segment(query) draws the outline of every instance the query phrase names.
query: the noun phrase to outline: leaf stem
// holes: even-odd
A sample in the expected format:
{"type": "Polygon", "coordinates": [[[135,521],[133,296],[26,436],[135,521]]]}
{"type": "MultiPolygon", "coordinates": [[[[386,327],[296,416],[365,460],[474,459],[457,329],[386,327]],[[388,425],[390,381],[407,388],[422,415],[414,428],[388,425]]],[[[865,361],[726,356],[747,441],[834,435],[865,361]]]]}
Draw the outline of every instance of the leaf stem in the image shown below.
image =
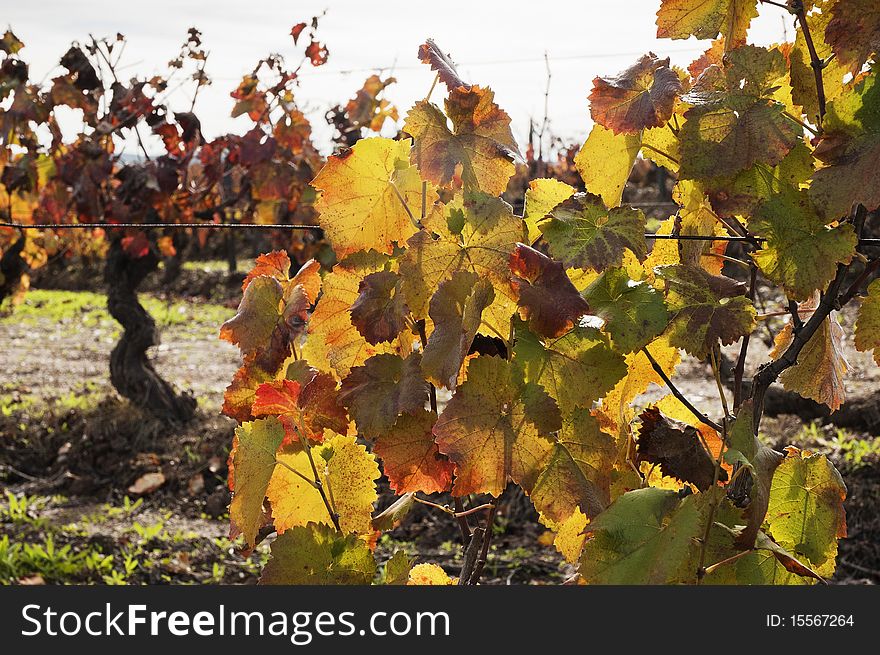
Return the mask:
{"type": "Polygon", "coordinates": [[[642,351],[646,356],[653,369],[661,378],[667,387],[680,402],[697,418],[702,422],[710,426],[719,433],[723,431],[722,427],[707,416],[694,407],[686,397],[680,392],[648,350],[647,347],[643,347],[642,351]]]}

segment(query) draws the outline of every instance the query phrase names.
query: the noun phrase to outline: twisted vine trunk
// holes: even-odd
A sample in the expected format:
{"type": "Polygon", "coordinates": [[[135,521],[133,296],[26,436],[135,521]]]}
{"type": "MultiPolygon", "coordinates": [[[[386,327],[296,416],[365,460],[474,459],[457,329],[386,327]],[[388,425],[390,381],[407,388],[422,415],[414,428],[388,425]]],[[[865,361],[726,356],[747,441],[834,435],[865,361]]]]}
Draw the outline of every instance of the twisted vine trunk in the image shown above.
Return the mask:
{"type": "Polygon", "coordinates": [[[161,419],[176,422],[186,422],[194,416],[196,400],[190,394],[180,394],[155,371],[146,354],[149,348],[159,343],[159,336],[155,322],[139,302],[136,290],[146,276],[157,269],[159,260],[152,251],[138,259],[129,258],[122,249],[121,240],[117,239],[112,244],[106,260],[105,275],[107,290],[108,312],[124,327],[124,333],[112,352],[110,359],[110,379],[115,389],[130,401],[161,419]]]}

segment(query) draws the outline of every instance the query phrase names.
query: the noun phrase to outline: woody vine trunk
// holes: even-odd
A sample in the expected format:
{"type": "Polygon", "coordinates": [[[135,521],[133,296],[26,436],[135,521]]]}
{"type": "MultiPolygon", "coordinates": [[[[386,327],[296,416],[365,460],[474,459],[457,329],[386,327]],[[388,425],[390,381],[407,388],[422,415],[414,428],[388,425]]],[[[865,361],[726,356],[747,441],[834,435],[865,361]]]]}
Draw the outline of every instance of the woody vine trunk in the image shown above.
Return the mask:
{"type": "Polygon", "coordinates": [[[139,302],[137,289],[146,276],[158,268],[159,259],[152,250],[142,257],[133,259],[124,252],[119,238],[112,243],[105,265],[105,280],[107,284],[108,312],[124,327],[124,333],[112,351],[110,358],[110,374],[111,382],[117,391],[136,405],[148,411],[161,420],[185,422],[193,417],[196,405],[195,399],[190,394],[178,394],[171,385],[157,373],[147,355],[148,348],[159,344],[159,334],[154,320],[139,302]]]}

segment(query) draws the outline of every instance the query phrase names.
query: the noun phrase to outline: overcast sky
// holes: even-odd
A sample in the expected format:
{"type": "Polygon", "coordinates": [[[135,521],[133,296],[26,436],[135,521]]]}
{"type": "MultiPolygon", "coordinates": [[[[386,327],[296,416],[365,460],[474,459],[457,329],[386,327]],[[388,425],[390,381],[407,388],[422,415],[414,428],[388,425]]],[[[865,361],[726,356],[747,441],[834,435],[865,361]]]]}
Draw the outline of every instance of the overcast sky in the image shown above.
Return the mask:
{"type": "MultiPolygon", "coordinates": [[[[58,74],[57,61],[72,41],[124,33],[129,41],[123,60],[122,77],[167,72],[166,63],[176,55],[190,25],[202,30],[204,47],[211,52],[206,70],[215,82],[200,92],[196,109],[207,138],[229,131],[243,132],[249,120],[229,118],[232,101],[228,95],[259,58],[272,51],[286,55],[291,63],[300,60],[289,33],[291,25],[327,10],[319,29],[319,39],[328,45],[331,54],[326,66],[304,72],[297,98],[314,123],[316,140],[325,152],[330,132],[320,119],[330,106],[348,100],[372,71],[392,72],[398,81],[386,94],[404,112],[414,100],[425,96],[434,76],[416,57],[418,45],[431,36],[454,58],[464,79],[494,88],[497,102],[512,116],[514,132],[521,145],[525,141],[530,117],[543,118],[546,71],[543,56],[547,51],[552,75],[548,108],[553,134],[576,140],[588,134],[590,123],[587,98],[594,76],[617,73],[649,50],[684,66],[708,46],[708,42],[656,40],[654,19],[660,0],[586,0],[563,2],[528,0],[485,0],[420,2],[413,0],[382,0],[381,5],[361,0],[153,0],[146,2],[94,0],[42,0],[38,3],[2,0],[2,17],[26,45],[21,54],[30,64],[33,80],[58,74]]],[[[791,18],[777,7],[762,5],[749,33],[751,43],[776,43],[793,34],[791,18]]],[[[189,87],[172,95],[173,110],[189,108],[189,87]]]]}

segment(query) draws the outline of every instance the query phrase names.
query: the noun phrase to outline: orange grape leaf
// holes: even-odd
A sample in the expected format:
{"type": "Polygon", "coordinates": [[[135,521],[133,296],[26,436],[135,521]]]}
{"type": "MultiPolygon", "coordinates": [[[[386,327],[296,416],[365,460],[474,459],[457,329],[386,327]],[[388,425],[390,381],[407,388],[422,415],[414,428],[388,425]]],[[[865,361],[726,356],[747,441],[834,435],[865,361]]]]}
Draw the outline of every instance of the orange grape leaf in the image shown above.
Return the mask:
{"type": "Polygon", "coordinates": [[[849,264],[855,252],[857,239],[853,226],[846,224],[833,228],[826,227],[826,222],[818,215],[807,190],[784,187],[782,191],[760,205],[747,225],[754,234],[766,238],[761,249],[752,254],[754,261],[767,277],[784,288],[788,297],[797,301],[804,301],[810,298],[814,292],[823,290],[835,276],[839,264],[849,264]]]}
{"type": "Polygon", "coordinates": [[[661,0],[661,6],[657,13],[657,38],[686,39],[693,35],[699,39],[713,39],[722,33],[729,47],[733,48],[745,42],[751,20],[758,15],[757,6],[758,0],[661,0]]]}
{"type": "Polygon", "coordinates": [[[875,362],[880,366],[880,279],[872,281],[867,290],[867,296],[862,298],[855,326],[855,347],[862,353],[873,349],[875,362]]]}
{"type": "Polygon", "coordinates": [[[246,361],[234,375],[232,381],[227,387],[224,393],[224,402],[222,408],[224,414],[242,423],[253,418],[251,410],[255,397],[256,390],[259,385],[272,379],[274,374],[269,373],[253,362],[246,361]]]}
{"type": "MultiPolygon", "coordinates": [[[[312,446],[310,450],[318,472],[319,479],[336,513],[343,533],[353,532],[367,539],[372,533],[372,510],[377,497],[375,481],[380,477],[379,467],[374,456],[352,436],[333,435],[328,437],[323,443],[312,446]]],[[[293,527],[306,525],[310,522],[323,523],[332,526],[332,520],[319,491],[307,481],[314,479],[308,456],[298,443],[283,448],[277,455],[278,465],[274,467],[265,495],[271,503],[274,526],[280,534],[293,527]]]]}
{"type": "Polygon", "coordinates": [[[682,88],[678,75],[669,67],[670,59],[660,60],[652,52],[640,58],[636,63],[614,77],[596,77],[593,81],[593,88],[589,96],[592,119],[617,134],[622,133],[635,134],[644,129],[663,126],[671,117],[675,101],[682,88]]]}
{"type": "Polygon", "coordinates": [[[580,317],[588,312],[589,306],[568,278],[563,265],[540,252],[523,244],[517,244],[516,248],[510,256],[511,282],[512,286],[519,296],[519,313],[522,319],[527,322],[530,330],[541,337],[559,337],[573,327],[580,317]]]}
{"type": "Polygon", "coordinates": [[[825,40],[830,44],[837,59],[844,63],[853,74],[857,74],[873,53],[880,52],[880,12],[874,0],[837,0],[830,9],[830,17],[825,32],[825,40]]]}
{"type": "Polygon", "coordinates": [[[390,271],[379,271],[365,276],[359,285],[359,294],[350,310],[352,323],[369,344],[375,345],[381,342],[392,342],[405,327],[405,319],[409,312],[400,289],[401,279],[397,273],[390,271]]]}
{"type": "Polygon", "coordinates": [[[514,362],[524,373],[526,380],[540,385],[555,399],[563,413],[567,414],[576,408],[588,408],[612,389],[617,382],[627,374],[624,357],[611,349],[607,338],[594,328],[586,327],[576,327],[559,338],[541,340],[519,323],[516,332],[516,344],[514,348],[514,362]]]}
{"type": "Polygon", "coordinates": [[[376,565],[372,552],[366,543],[355,535],[340,535],[332,526],[316,523],[309,524],[292,528],[274,540],[271,546],[271,557],[261,572],[259,585],[328,585],[332,584],[369,585],[375,574],[376,565]]]}
{"type": "Polygon", "coordinates": [[[459,87],[470,87],[470,85],[463,81],[458,72],[454,63],[449,56],[442,51],[433,39],[428,39],[425,43],[419,46],[418,53],[418,57],[421,62],[430,65],[431,69],[438,73],[439,78],[450,90],[459,87]]]}
{"type": "MultiPolygon", "coordinates": [[[[836,319],[836,314],[833,310],[799,353],[797,364],[781,373],[780,378],[784,388],[826,405],[833,411],[838,410],[846,398],[844,379],[848,366],[845,356],[845,332],[836,319]]],[[[777,335],[770,356],[775,359],[781,356],[793,340],[791,323],[787,322],[782,331],[777,335]]]]}
{"type": "Polygon", "coordinates": [[[578,193],[555,207],[544,221],[539,224],[539,228],[548,244],[551,255],[567,266],[594,270],[600,272],[607,268],[622,265],[625,250],[631,251],[639,261],[644,261],[647,255],[647,247],[644,235],[646,220],[644,214],[639,210],[622,207],[607,209],[600,198],[590,193],[578,193]]]}
{"type": "Polygon", "coordinates": [[[544,436],[561,427],[558,409],[553,401],[540,386],[522,384],[509,361],[491,356],[479,356],[469,361],[466,379],[458,389],[438,419],[433,430],[439,450],[454,462],[456,475],[452,494],[458,497],[472,493],[487,493],[498,497],[510,480],[530,491],[552,450],[552,442],[544,436]]]}
{"type": "Polygon", "coordinates": [[[530,495],[537,510],[553,526],[564,523],[578,510],[588,518],[594,518],[610,503],[610,477],[617,451],[614,438],[602,430],[598,422],[588,409],[575,409],[564,421],[548,463],[539,476],[530,495]]]}
{"type": "Polygon", "coordinates": [[[429,312],[434,328],[425,346],[422,358],[422,369],[428,381],[451,390],[455,388],[461,367],[480,326],[483,312],[495,297],[491,282],[467,271],[457,271],[450,279],[441,283],[431,299],[429,312]]]}
{"type": "MultiPolygon", "coordinates": [[[[353,252],[372,249],[382,253],[391,253],[395,243],[401,245],[417,231],[413,217],[422,205],[422,182],[417,168],[408,164],[411,141],[376,137],[359,140],[352,148],[330,158],[311,184],[322,193],[314,205],[319,214],[319,222],[339,259],[353,252]]],[[[437,199],[434,190],[429,188],[426,202],[430,206],[437,199]]]]}
{"type": "Polygon", "coordinates": [[[385,354],[374,355],[361,366],[353,367],[347,377],[343,380],[339,395],[339,402],[348,409],[360,433],[375,438],[387,432],[395,423],[399,415],[404,413],[415,414],[423,408],[428,398],[428,387],[422,376],[420,365],[421,357],[419,353],[412,353],[405,360],[397,355],[385,354]]]}
{"type": "Polygon", "coordinates": [[[323,432],[325,428],[344,434],[348,426],[348,419],[345,410],[337,404],[336,381],[328,374],[307,367],[300,378],[302,382],[288,379],[265,382],[257,388],[252,410],[255,416],[275,415],[279,417],[284,425],[287,436],[285,441],[297,442],[300,429],[305,429],[305,438],[319,442],[323,440],[323,432]]]}
{"type": "Polygon", "coordinates": [[[466,190],[481,190],[491,195],[499,195],[506,189],[508,181],[515,171],[514,161],[519,158],[518,149],[510,128],[511,117],[494,103],[494,94],[489,88],[459,86],[451,89],[445,103],[446,115],[435,105],[425,100],[417,102],[406,117],[404,131],[415,139],[415,144],[412,153],[412,160],[427,179],[439,185],[445,185],[451,182],[456,174],[456,167],[461,167],[460,177],[466,190]],[[447,114],[452,124],[451,131],[447,123],[447,114]]]}
{"type": "Polygon", "coordinates": [[[266,276],[274,278],[283,284],[288,281],[291,263],[287,252],[281,250],[271,252],[259,255],[255,261],[255,266],[249,271],[242,284],[242,291],[245,291],[253,279],[260,276],[266,276]]]}
{"type": "MultiPolygon", "coordinates": [[[[658,465],[662,474],[693,484],[703,492],[714,484],[715,462],[702,444],[696,428],[664,416],[657,407],[651,406],[640,414],[641,424],[637,441],[638,461],[658,465]]],[[[722,468],[719,480],[727,480],[727,473],[722,468]]]]}
{"type": "Polygon", "coordinates": [[[404,414],[399,417],[393,427],[375,438],[374,452],[382,459],[384,473],[388,477],[391,488],[398,494],[420,491],[427,494],[447,492],[452,482],[453,465],[445,455],[440,454],[432,430],[437,418],[436,413],[422,409],[413,414],[404,414]]]}
{"type": "Polygon", "coordinates": [[[256,535],[262,521],[262,506],[276,461],[276,452],[284,438],[284,430],[278,418],[271,417],[245,423],[235,429],[235,438],[230,458],[233,463],[231,485],[235,490],[229,510],[231,526],[231,538],[238,534],[243,534],[247,545],[253,546],[256,535]]]}
{"type": "Polygon", "coordinates": [[[754,329],[756,312],[750,300],[745,297],[746,285],[724,276],[714,276],[697,267],[680,265],[658,267],[657,272],[666,281],[667,305],[672,318],[666,332],[672,345],[683,349],[695,357],[704,358],[718,341],[723,345],[729,345],[750,332],[754,329]]]}

